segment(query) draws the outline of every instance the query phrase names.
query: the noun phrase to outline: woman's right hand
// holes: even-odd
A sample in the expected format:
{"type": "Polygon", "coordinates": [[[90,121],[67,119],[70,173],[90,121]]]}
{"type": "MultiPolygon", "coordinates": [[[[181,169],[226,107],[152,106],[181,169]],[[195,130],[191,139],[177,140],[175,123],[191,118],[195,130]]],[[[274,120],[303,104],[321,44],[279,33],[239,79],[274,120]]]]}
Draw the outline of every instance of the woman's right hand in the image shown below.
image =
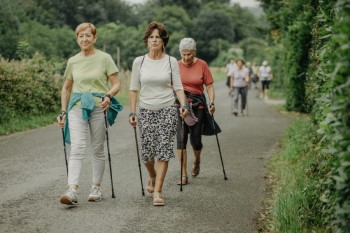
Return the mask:
{"type": "Polygon", "coordinates": [[[184,107],[179,109],[181,118],[183,119],[189,115],[189,110],[188,112],[187,108],[184,107]]]}
{"type": "Polygon", "coordinates": [[[131,126],[135,128],[137,124],[137,117],[135,116],[129,116],[129,122],[131,126]]]}
{"type": "Polygon", "coordinates": [[[63,128],[64,127],[64,123],[66,118],[66,113],[64,113],[66,112],[62,113],[58,116],[57,117],[57,121],[60,128],[63,128]]]}

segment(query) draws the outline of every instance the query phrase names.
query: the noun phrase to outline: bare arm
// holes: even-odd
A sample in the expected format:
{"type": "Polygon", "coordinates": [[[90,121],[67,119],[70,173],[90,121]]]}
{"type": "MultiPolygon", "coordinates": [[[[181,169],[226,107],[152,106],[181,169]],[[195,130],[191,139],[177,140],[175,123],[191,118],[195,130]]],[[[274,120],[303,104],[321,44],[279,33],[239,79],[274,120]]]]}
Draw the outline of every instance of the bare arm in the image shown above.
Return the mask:
{"type": "Polygon", "coordinates": [[[206,86],[207,94],[208,92],[209,104],[209,110],[211,114],[212,112],[212,115],[215,111],[214,100],[215,102],[215,94],[214,85],[212,84],[210,84],[206,86]]]}
{"type": "Polygon", "coordinates": [[[249,72],[246,72],[245,79],[246,85],[249,81],[249,72]]]}
{"type": "Polygon", "coordinates": [[[132,90],[129,95],[130,99],[129,98],[130,106],[130,113],[135,115],[132,116],[132,114],[129,118],[129,124],[130,122],[131,126],[136,127],[137,122],[136,113],[136,104],[138,91],[134,91],[132,90]]]}
{"type": "Polygon", "coordinates": [[[234,75],[231,75],[230,82],[230,89],[234,88],[234,75]]]}
{"type": "MultiPolygon", "coordinates": [[[[67,111],[67,107],[68,103],[71,93],[73,84],[73,80],[70,80],[66,79],[62,88],[61,93],[61,110],[62,112],[66,112],[67,111]]],[[[66,115],[65,114],[61,116],[63,117],[58,116],[57,119],[58,123],[61,128],[63,128],[65,120],[66,115]]]]}
{"type": "Polygon", "coordinates": [[[183,89],[179,89],[175,91],[175,92],[180,103],[181,107],[181,112],[180,113],[182,118],[186,117],[188,115],[188,111],[187,109],[183,109],[182,107],[185,106],[186,106],[186,97],[183,89]]]}
{"type": "MultiPolygon", "coordinates": [[[[113,97],[114,96],[119,92],[120,88],[120,82],[117,73],[113,73],[108,77],[111,84],[111,89],[105,94],[108,94],[113,97]]],[[[104,98],[104,101],[101,102],[100,107],[104,109],[104,110],[108,110],[108,109],[110,105],[110,99],[108,98],[104,98]]]]}

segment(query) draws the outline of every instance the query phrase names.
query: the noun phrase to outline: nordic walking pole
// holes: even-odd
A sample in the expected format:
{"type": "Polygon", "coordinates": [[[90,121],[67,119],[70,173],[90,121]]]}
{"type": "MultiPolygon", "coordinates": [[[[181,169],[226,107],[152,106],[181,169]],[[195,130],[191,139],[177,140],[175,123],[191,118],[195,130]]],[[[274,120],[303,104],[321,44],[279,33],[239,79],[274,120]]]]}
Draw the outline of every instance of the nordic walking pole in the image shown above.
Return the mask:
{"type": "MultiPolygon", "coordinates": [[[[110,173],[111,186],[112,192],[112,198],[115,198],[113,182],[112,169],[111,164],[111,160],[109,144],[108,127],[106,110],[105,109],[104,114],[105,123],[106,131],[107,148],[108,154],[109,167],[110,173]]],[[[102,98],[102,102],[104,100],[103,96],[102,98]]]]}
{"type": "MultiPolygon", "coordinates": [[[[181,131],[182,136],[181,143],[181,156],[180,161],[181,159],[181,164],[180,173],[181,171],[180,180],[180,191],[183,191],[182,172],[183,174],[183,159],[184,143],[184,120],[181,116],[181,128],[182,126],[181,131]]],[[[182,110],[183,112],[183,109],[182,110]]]]}
{"type": "Polygon", "coordinates": [[[218,137],[215,126],[214,116],[212,113],[212,118],[213,128],[215,133],[218,146],[220,156],[221,160],[222,168],[223,168],[224,180],[227,180],[228,179],[226,175],[223,161],[222,157],[221,150],[219,142],[218,137]]]}
{"type": "MultiPolygon", "coordinates": [[[[134,128],[134,132],[136,145],[137,153],[138,163],[140,178],[141,184],[141,188],[142,196],[145,196],[143,182],[141,168],[140,158],[139,151],[139,147],[138,143],[137,134],[136,126],[134,127],[132,128],[134,128]]],[[[135,117],[132,117],[133,121],[135,121],[135,117]]]]}
{"type": "MultiPolygon", "coordinates": [[[[65,160],[67,175],[68,177],[68,163],[67,159],[66,146],[64,134],[64,130],[65,129],[61,128],[62,133],[63,143],[64,150],[65,160]]],[[[60,117],[61,122],[63,118],[63,115],[66,113],[62,112],[59,117],[60,117]]]]}
{"type": "Polygon", "coordinates": [[[247,110],[247,117],[249,115],[248,102],[248,86],[246,87],[246,91],[245,95],[246,95],[245,99],[246,103],[245,106],[247,110]]]}

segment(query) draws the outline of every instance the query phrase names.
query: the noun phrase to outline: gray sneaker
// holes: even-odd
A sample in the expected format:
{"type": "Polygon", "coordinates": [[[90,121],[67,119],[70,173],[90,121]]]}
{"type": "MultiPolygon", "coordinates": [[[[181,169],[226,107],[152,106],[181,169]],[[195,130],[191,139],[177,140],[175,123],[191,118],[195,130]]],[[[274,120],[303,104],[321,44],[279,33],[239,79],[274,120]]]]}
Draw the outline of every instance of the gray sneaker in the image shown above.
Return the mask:
{"type": "Polygon", "coordinates": [[[102,200],[102,196],[103,196],[101,191],[101,187],[96,186],[92,186],[91,192],[89,196],[88,201],[95,202],[102,200]]]}
{"type": "Polygon", "coordinates": [[[70,205],[76,205],[78,204],[77,195],[77,191],[72,189],[68,189],[65,194],[61,196],[60,201],[61,204],[70,205]]]}

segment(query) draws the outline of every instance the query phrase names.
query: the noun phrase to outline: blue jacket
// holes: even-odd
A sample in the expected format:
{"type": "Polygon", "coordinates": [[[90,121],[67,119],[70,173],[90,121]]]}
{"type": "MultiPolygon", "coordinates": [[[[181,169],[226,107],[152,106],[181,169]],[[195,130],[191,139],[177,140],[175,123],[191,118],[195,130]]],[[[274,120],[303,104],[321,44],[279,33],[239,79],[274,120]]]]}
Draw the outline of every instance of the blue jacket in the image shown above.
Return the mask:
{"type": "MultiPolygon", "coordinates": [[[[102,98],[106,94],[102,93],[93,93],[88,92],[84,93],[73,93],[70,99],[66,115],[66,118],[64,130],[64,134],[65,142],[70,145],[70,136],[69,127],[68,116],[69,112],[73,107],[76,103],[76,102],[80,100],[82,109],[83,120],[87,121],[91,119],[91,114],[93,111],[95,106],[95,102],[94,97],[98,97],[102,98]]],[[[107,113],[107,119],[109,123],[109,125],[113,125],[118,114],[123,108],[123,107],[118,100],[114,97],[112,97],[110,107],[107,113]]]]}

